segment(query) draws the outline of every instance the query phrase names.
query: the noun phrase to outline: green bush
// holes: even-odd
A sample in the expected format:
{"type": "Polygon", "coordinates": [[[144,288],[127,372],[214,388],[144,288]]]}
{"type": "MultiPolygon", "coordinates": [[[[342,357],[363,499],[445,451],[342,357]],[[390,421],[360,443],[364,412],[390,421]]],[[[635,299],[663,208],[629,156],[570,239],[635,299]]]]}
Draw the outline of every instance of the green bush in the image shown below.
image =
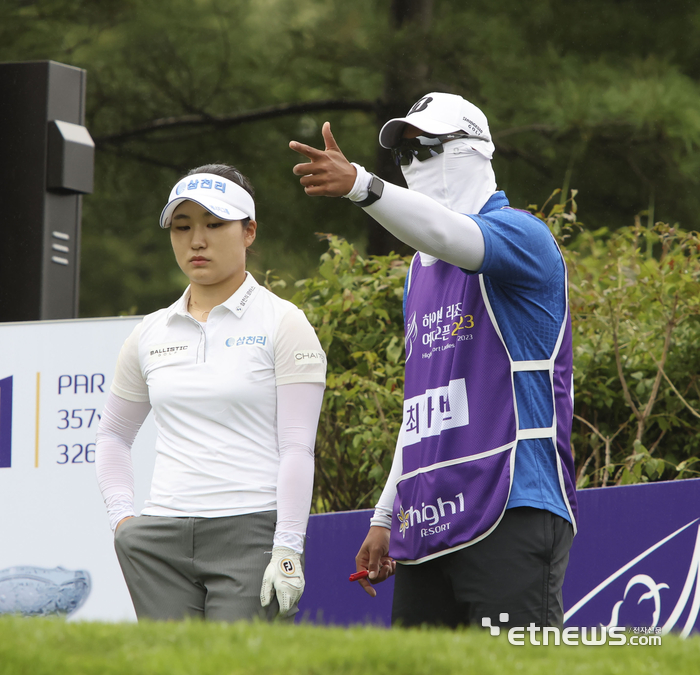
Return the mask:
{"type": "Polygon", "coordinates": [[[322,257],[318,273],[315,277],[297,282],[297,290],[291,301],[304,310],[315,328],[328,358],[327,389],[320,421],[316,449],[317,458],[314,509],[318,511],[351,510],[368,507],[377,501],[389,470],[401,420],[404,359],[402,303],[403,286],[410,259],[394,255],[363,258],[353,246],[339,237],[328,235],[329,249],[322,257]]]}
{"type": "MultiPolygon", "coordinates": [[[[572,443],[579,487],[607,485],[695,477],[700,449],[700,352],[696,347],[700,337],[700,239],[696,233],[661,223],[646,229],[638,216],[634,225],[614,232],[584,230],[578,222],[574,190],[569,198],[546,208],[530,207],[548,225],[559,242],[568,266],[574,349],[575,413],[572,443]]],[[[402,294],[410,257],[391,256],[362,258],[355,247],[337,236],[324,235],[329,245],[315,277],[297,282],[293,301],[306,312],[328,356],[328,381],[318,433],[314,511],[330,511],[369,508],[376,503],[389,470],[401,419],[404,368],[402,294]]]]}
{"type": "Polygon", "coordinates": [[[579,232],[565,253],[570,271],[570,296],[574,339],[575,419],[572,440],[579,486],[623,484],[698,476],[696,466],[700,449],[700,356],[696,347],[700,333],[700,239],[696,233],[661,223],[645,229],[638,218],[633,226],[616,231],[579,232]]]}

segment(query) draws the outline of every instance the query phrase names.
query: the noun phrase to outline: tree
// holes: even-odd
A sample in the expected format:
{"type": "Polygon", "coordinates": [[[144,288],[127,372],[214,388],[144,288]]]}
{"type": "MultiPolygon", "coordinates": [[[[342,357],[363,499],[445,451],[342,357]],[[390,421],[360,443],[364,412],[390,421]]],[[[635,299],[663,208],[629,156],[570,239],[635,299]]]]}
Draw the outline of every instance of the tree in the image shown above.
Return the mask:
{"type": "MultiPolygon", "coordinates": [[[[345,480],[356,491],[336,504],[321,497],[320,505],[346,508],[374,498],[372,482],[387,468],[387,439],[393,435],[401,365],[399,301],[403,256],[380,256],[397,245],[347,202],[306,198],[290,170],[299,159],[287,148],[290,138],[318,144],[321,123],[328,118],[346,155],[391,180],[402,181],[387,152],[377,149],[377,131],[388,118],[403,115],[417,98],[434,89],[462,94],[487,112],[496,145],[495,173],[514,206],[525,207],[559,188],[575,187],[585,219],[583,232],[567,245],[576,333],[577,413],[574,442],[581,485],[688,475],[698,450],[697,315],[696,235],[659,221],[697,228],[700,131],[700,9],[684,0],[588,0],[474,1],[442,0],[255,0],[172,0],[166,6],[142,0],[5,0],[0,9],[0,60],[53,59],[88,69],[88,127],[97,141],[96,191],[84,201],[81,315],[87,316],[148,312],[172,302],[186,283],[173,263],[167,235],[155,224],[169,189],[186,169],[216,160],[233,161],[257,186],[259,245],[248,263],[260,280],[273,280],[275,290],[295,298],[316,321],[337,370],[331,371],[336,419],[324,432],[328,449],[361,453],[357,477],[341,477],[328,467],[318,484],[337,491],[345,480]],[[339,235],[348,240],[332,239],[330,251],[313,234],[319,231],[339,235]],[[321,254],[323,275],[314,272],[321,254]]],[[[564,205],[543,216],[561,234],[564,205]]]]}
{"type": "MultiPolygon", "coordinates": [[[[638,223],[611,233],[605,229],[590,234],[577,223],[577,204],[574,199],[533,211],[546,222],[559,240],[569,269],[574,355],[574,418],[572,445],[579,487],[615,485],[700,476],[700,359],[694,346],[700,341],[700,236],[660,223],[650,229],[638,223]]],[[[378,499],[389,472],[402,415],[404,352],[401,296],[410,258],[396,255],[363,257],[349,242],[331,236],[316,275],[296,283],[293,301],[305,310],[328,355],[327,387],[316,446],[315,511],[326,511],[371,508],[378,499]]]]}
{"type": "Polygon", "coordinates": [[[322,250],[314,231],[334,231],[373,253],[406,252],[354,208],[304,197],[289,169],[297,160],[286,146],[290,138],[319,143],[321,123],[328,117],[346,155],[391,180],[402,180],[386,152],[377,149],[377,130],[387,118],[404,114],[417,98],[431,89],[463,94],[487,112],[496,144],[495,173],[516,207],[540,200],[556,187],[577,186],[589,226],[617,229],[644,211],[649,222],[679,220],[692,229],[700,198],[696,187],[700,138],[698,10],[690,3],[673,0],[663,5],[649,0],[591,0],[583,5],[556,0],[459,2],[455,0],[260,1],[172,0],[167,7],[145,0],[6,0],[0,23],[0,60],[54,59],[88,69],[88,127],[97,141],[96,193],[85,200],[82,311],[85,316],[149,311],[174,299],[184,282],[172,263],[166,234],[153,227],[168,189],[186,169],[217,159],[234,161],[257,185],[261,225],[258,255],[250,261],[258,276],[273,268],[288,280],[309,274],[322,250]]]}

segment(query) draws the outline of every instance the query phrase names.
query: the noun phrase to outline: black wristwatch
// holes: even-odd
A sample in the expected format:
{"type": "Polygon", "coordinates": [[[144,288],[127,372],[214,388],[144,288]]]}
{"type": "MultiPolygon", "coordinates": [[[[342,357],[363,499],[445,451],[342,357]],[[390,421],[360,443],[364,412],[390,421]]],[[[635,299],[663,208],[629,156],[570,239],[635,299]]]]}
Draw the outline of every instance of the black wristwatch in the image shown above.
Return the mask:
{"type": "Polygon", "coordinates": [[[358,201],[354,201],[353,203],[358,206],[363,207],[369,206],[381,198],[384,187],[384,182],[374,174],[371,174],[372,178],[368,190],[368,196],[364,200],[358,201]]]}

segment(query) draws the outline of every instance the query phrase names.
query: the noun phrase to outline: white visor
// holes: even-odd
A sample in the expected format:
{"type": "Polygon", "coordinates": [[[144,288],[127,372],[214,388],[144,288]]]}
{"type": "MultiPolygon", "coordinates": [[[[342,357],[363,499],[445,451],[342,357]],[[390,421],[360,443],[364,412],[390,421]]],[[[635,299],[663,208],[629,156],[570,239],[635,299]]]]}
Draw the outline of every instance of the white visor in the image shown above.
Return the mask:
{"type": "Polygon", "coordinates": [[[168,202],[160,216],[160,228],[166,228],[170,227],[173,214],[178,205],[187,200],[197,203],[217,217],[225,221],[242,220],[246,218],[255,219],[255,207],[253,197],[242,187],[230,180],[214,174],[202,173],[185,177],[176,184],[171,191],[168,202]]]}

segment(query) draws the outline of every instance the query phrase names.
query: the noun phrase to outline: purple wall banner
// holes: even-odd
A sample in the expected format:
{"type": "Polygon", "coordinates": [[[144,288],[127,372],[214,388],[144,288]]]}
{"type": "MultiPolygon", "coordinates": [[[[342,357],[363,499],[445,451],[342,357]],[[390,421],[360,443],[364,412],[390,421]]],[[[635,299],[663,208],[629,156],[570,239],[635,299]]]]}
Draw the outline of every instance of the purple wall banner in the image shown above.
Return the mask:
{"type": "Polygon", "coordinates": [[[12,427],[12,408],[13,386],[13,378],[11,376],[0,380],[0,468],[7,468],[11,467],[12,427]]]}
{"type": "MultiPolygon", "coordinates": [[[[579,530],[571,550],[569,565],[563,590],[566,626],[621,626],[664,634],[670,631],[686,636],[700,628],[700,478],[620,487],[594,488],[579,491],[579,530]]],[[[306,589],[300,604],[299,620],[325,624],[348,625],[368,623],[390,626],[393,579],[376,586],[377,598],[370,598],[358,584],[349,582],[348,577],[355,569],[354,558],[368,530],[371,510],[313,515],[309,522],[306,558],[306,589]]]]}
{"type": "Polygon", "coordinates": [[[321,624],[347,625],[364,624],[390,625],[394,582],[392,578],[376,586],[377,596],[372,599],[357,582],[349,582],[348,577],[355,572],[355,557],[369,529],[369,522],[373,510],[358,511],[311,515],[307,531],[305,565],[305,590],[300,602],[297,620],[321,624]]]}
{"type": "Polygon", "coordinates": [[[663,634],[673,630],[686,637],[691,631],[700,632],[698,617],[700,606],[700,478],[620,487],[597,488],[579,491],[579,533],[574,541],[564,586],[565,622],[567,626],[623,626],[652,629],[663,634]]]}

